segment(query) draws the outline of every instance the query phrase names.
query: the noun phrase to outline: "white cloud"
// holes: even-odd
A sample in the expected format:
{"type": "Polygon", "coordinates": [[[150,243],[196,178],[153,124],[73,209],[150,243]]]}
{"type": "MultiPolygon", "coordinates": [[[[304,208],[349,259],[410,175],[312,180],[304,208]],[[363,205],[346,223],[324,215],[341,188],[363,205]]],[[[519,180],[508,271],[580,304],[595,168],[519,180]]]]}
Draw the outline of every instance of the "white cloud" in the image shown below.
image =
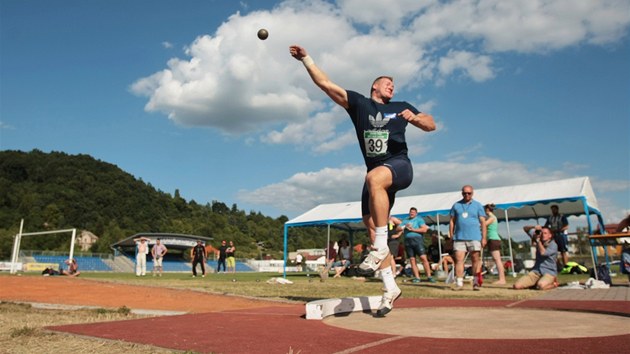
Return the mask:
{"type": "Polygon", "coordinates": [[[469,77],[475,81],[480,82],[494,78],[494,73],[491,67],[492,63],[492,59],[488,56],[465,51],[449,51],[446,56],[439,59],[438,67],[440,75],[448,77],[457,71],[462,71],[469,77]]]}
{"type": "MultiPolygon", "coordinates": [[[[360,194],[366,169],[361,165],[350,165],[342,168],[327,168],[317,171],[306,173],[299,173],[282,182],[260,188],[253,191],[243,191],[239,192],[239,198],[249,203],[264,205],[271,205],[285,212],[292,212],[296,210],[305,211],[319,204],[352,201],[360,200],[360,194]],[[276,198],[281,190],[283,198],[276,198]]],[[[466,163],[454,161],[440,162],[414,163],[414,170],[415,180],[409,188],[399,193],[400,196],[409,195],[437,193],[460,190],[462,183],[470,184],[477,188],[495,187],[508,185],[532,183],[532,181],[546,181],[570,177],[561,172],[533,169],[521,163],[491,159],[483,159],[470,163],[466,163]]]]}
{"type": "MultiPolygon", "coordinates": [[[[471,162],[449,161],[440,162],[414,163],[414,181],[409,188],[398,193],[398,196],[454,192],[454,200],[458,197],[457,193],[464,184],[469,184],[478,189],[542,182],[574,177],[564,172],[529,166],[519,162],[482,158],[471,162]]],[[[272,206],[287,215],[296,216],[320,204],[359,201],[366,169],[361,165],[349,165],[339,168],[326,168],[316,171],[295,174],[284,181],[252,190],[240,190],[238,197],[243,202],[254,204],[272,206]]],[[[630,183],[623,181],[597,180],[591,181],[606,222],[617,222],[630,211],[618,208],[612,200],[611,196],[616,193],[630,193],[630,183]]]]}
{"type": "Polygon", "coordinates": [[[490,0],[482,1],[471,1],[461,0],[441,3],[431,7],[415,18],[413,27],[416,39],[424,43],[436,42],[454,38],[480,41],[486,50],[492,52],[512,51],[521,52],[544,52],[582,43],[602,44],[615,42],[624,36],[630,20],[630,3],[622,0],[603,1],[599,0],[579,1],[564,0],[546,1],[517,0],[513,1],[490,0]]]}
{"type": "Polygon", "coordinates": [[[0,130],[10,130],[15,129],[14,127],[4,122],[0,121],[0,130]]]}
{"type": "Polygon", "coordinates": [[[470,154],[478,152],[483,148],[483,144],[479,143],[476,144],[470,146],[465,149],[466,150],[457,151],[453,151],[446,154],[447,158],[451,161],[461,161],[467,159],[470,154]]]}
{"type": "Polygon", "coordinates": [[[305,121],[301,121],[294,123],[290,123],[281,131],[273,131],[260,138],[264,142],[274,144],[293,144],[297,145],[306,144],[314,146],[318,146],[331,140],[337,139],[335,127],[340,124],[342,120],[348,120],[339,109],[335,109],[331,112],[322,112],[317,114],[305,121]]]}
{"type": "Polygon", "coordinates": [[[428,101],[417,105],[417,108],[422,112],[432,112],[434,107],[438,106],[437,105],[437,101],[433,100],[430,100],[428,101]]]}
{"type": "Polygon", "coordinates": [[[313,152],[322,154],[333,151],[337,151],[347,146],[352,146],[356,144],[356,134],[354,130],[349,130],[344,133],[338,134],[332,139],[321,144],[313,148],[313,152]]]}
{"type": "MultiPolygon", "coordinates": [[[[630,190],[630,180],[600,180],[602,181],[596,179],[597,186],[599,191],[606,192],[620,192],[630,190]]],[[[630,197],[630,195],[627,196],[630,197]]]]}
{"type": "Polygon", "coordinates": [[[253,191],[241,190],[238,194],[239,199],[253,204],[268,205],[276,208],[282,212],[293,215],[296,211],[305,211],[318,204],[354,200],[360,197],[362,183],[365,173],[365,167],[356,165],[339,168],[325,168],[319,171],[296,174],[284,181],[259,188],[253,191]]]}
{"type": "Polygon", "coordinates": [[[173,48],[173,44],[167,41],[163,41],[162,44],[162,45],[165,49],[169,49],[173,48]]]}
{"type": "Polygon", "coordinates": [[[395,32],[403,28],[405,22],[410,20],[417,13],[430,5],[437,3],[437,0],[401,0],[393,1],[371,0],[339,0],[337,2],[344,15],[359,24],[383,28],[389,32],[395,32]]]}
{"type": "MultiPolygon", "coordinates": [[[[185,57],[170,59],[164,69],[134,82],[130,88],[133,93],[147,97],[146,111],[163,113],[178,125],[211,127],[227,134],[244,137],[250,141],[253,135],[259,135],[258,140],[271,144],[309,145],[305,149],[318,153],[332,152],[350,144],[345,112],[331,108],[330,101],[310,80],[303,67],[288,55],[288,45],[296,43],[304,45],[321,68],[339,85],[366,94],[374,77],[383,74],[394,75],[398,92],[414,89],[429,81],[444,85],[454,76],[480,82],[493,79],[501,68],[495,66],[494,54],[501,52],[547,52],[586,43],[597,44],[615,43],[626,34],[630,18],[630,1],[538,1],[524,0],[506,1],[494,0],[474,1],[456,0],[447,2],[404,0],[395,2],[343,0],[337,2],[288,0],[270,10],[231,15],[213,34],[200,35],[185,50],[185,57]],[[261,26],[267,28],[271,36],[265,41],[257,40],[256,33],[261,26]]],[[[247,10],[247,2],[241,2],[241,6],[247,10]]]]}
{"type": "MultiPolygon", "coordinates": [[[[614,201],[614,200],[606,195],[602,197],[598,196],[598,201],[599,207],[602,212],[605,224],[609,224],[618,223],[630,214],[630,209],[619,208],[614,201]]],[[[594,187],[597,196],[597,189],[599,188],[594,187]]],[[[625,192],[628,193],[628,190],[625,192]]]]}

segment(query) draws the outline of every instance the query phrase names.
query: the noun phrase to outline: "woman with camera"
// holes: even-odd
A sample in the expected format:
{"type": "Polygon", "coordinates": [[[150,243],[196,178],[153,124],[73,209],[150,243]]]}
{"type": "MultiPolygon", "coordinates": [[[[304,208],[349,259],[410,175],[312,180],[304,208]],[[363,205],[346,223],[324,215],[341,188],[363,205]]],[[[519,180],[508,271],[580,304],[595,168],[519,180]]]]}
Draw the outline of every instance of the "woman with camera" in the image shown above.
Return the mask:
{"type": "Polygon", "coordinates": [[[513,287],[515,289],[526,289],[534,287],[539,290],[547,290],[552,289],[558,286],[557,279],[557,268],[556,263],[558,251],[557,245],[553,239],[551,228],[538,226],[525,226],[524,231],[532,238],[532,244],[536,249],[536,257],[535,264],[531,271],[517,280],[513,287]]]}

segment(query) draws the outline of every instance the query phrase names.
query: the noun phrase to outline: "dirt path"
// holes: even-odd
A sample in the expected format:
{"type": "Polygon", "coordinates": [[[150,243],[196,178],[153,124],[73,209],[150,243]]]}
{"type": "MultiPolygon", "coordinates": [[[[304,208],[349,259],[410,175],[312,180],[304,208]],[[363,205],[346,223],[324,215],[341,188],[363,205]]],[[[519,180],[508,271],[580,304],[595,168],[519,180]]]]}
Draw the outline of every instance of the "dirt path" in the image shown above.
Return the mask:
{"type": "Polygon", "coordinates": [[[124,306],[133,309],[143,309],[173,311],[182,311],[192,313],[213,312],[274,306],[283,306],[282,304],[258,300],[252,300],[231,296],[209,294],[195,291],[109,283],[77,278],[55,277],[29,277],[1,276],[0,281],[0,300],[5,301],[49,303],[71,305],[95,306],[107,308],[118,308],[124,306]]]}

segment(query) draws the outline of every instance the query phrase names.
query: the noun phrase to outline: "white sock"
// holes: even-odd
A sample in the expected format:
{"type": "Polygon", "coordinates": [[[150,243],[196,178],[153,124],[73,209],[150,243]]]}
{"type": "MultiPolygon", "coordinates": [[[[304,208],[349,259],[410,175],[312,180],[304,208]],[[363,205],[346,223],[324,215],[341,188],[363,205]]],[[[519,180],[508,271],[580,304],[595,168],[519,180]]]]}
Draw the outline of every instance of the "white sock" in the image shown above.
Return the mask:
{"type": "Polygon", "coordinates": [[[456,285],[459,286],[463,286],[463,278],[456,278],[456,285]]]}
{"type": "Polygon", "coordinates": [[[385,267],[387,268],[381,269],[381,275],[385,289],[389,292],[393,291],[397,288],[398,288],[396,283],[395,280],[391,267],[385,267]]]}
{"type": "Polygon", "coordinates": [[[380,227],[376,227],[375,230],[375,236],[374,247],[377,249],[387,248],[387,239],[388,233],[387,226],[384,226],[380,227]]]}

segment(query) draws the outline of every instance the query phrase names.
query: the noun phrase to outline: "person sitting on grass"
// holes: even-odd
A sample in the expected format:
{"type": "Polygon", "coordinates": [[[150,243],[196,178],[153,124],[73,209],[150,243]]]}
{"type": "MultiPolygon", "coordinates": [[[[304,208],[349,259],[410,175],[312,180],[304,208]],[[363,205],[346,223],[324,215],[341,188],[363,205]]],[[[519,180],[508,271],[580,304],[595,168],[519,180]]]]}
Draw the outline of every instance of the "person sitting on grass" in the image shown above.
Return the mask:
{"type": "Polygon", "coordinates": [[[335,242],[332,240],[330,240],[328,246],[326,250],[326,257],[325,264],[323,269],[320,273],[320,281],[323,281],[328,278],[330,269],[334,265],[337,255],[337,251],[335,247],[335,242]]]}
{"type": "Polygon", "coordinates": [[[58,271],[51,267],[47,267],[43,272],[42,270],[42,275],[45,276],[53,276],[61,274],[58,271]]]}
{"type": "Polygon", "coordinates": [[[334,278],[339,278],[349,266],[351,263],[351,255],[349,242],[345,239],[342,239],[339,243],[339,249],[337,253],[337,261],[333,265],[334,270],[335,268],[335,273],[334,278]]]}
{"type": "Polygon", "coordinates": [[[63,262],[68,266],[68,270],[61,270],[61,274],[64,275],[72,277],[76,277],[80,275],[80,273],[78,269],[78,264],[74,258],[66,260],[63,262]]]}
{"type": "Polygon", "coordinates": [[[552,289],[558,286],[557,279],[557,267],[556,263],[558,254],[558,247],[553,238],[553,234],[550,228],[538,226],[525,226],[524,230],[532,238],[532,244],[536,249],[536,258],[534,266],[531,271],[517,280],[513,287],[517,290],[533,288],[534,287],[539,290],[547,290],[552,289]]]}
{"type": "Polygon", "coordinates": [[[441,248],[439,244],[440,242],[440,238],[437,231],[433,230],[431,233],[431,245],[427,249],[432,270],[438,271],[441,270],[447,272],[451,269],[449,265],[453,264],[454,266],[454,261],[450,254],[453,250],[453,240],[449,238],[446,242],[441,248]]]}

